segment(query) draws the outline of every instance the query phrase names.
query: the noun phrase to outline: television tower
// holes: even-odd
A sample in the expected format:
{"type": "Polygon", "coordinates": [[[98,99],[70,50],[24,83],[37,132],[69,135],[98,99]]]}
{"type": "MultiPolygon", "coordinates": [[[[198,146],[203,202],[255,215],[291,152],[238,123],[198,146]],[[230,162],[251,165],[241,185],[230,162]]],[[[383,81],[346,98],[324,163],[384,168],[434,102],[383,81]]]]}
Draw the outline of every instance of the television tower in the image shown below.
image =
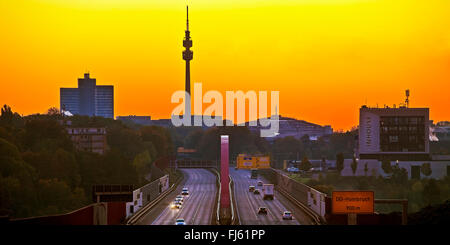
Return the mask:
{"type": "MultiPolygon", "coordinates": [[[[185,37],[183,41],[183,45],[186,49],[182,52],[183,58],[186,62],[185,86],[185,90],[187,94],[191,95],[190,92],[190,62],[193,58],[193,51],[189,49],[192,47],[192,41],[190,35],[189,27],[188,12],[188,5],[187,8],[187,19],[186,26],[185,37]]],[[[185,98],[185,115],[187,116],[191,116],[190,109],[191,111],[191,99],[187,100],[187,98],[185,98]]]]}

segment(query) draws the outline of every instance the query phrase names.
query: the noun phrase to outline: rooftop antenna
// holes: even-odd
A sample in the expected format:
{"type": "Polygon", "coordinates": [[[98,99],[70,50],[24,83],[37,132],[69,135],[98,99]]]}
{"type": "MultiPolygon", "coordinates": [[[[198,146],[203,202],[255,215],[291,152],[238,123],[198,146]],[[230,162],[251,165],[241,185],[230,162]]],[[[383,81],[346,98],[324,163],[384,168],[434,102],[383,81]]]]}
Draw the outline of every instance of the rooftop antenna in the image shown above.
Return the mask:
{"type": "Polygon", "coordinates": [[[405,92],[406,97],[405,102],[407,109],[409,106],[409,101],[410,91],[408,88],[405,92]]]}

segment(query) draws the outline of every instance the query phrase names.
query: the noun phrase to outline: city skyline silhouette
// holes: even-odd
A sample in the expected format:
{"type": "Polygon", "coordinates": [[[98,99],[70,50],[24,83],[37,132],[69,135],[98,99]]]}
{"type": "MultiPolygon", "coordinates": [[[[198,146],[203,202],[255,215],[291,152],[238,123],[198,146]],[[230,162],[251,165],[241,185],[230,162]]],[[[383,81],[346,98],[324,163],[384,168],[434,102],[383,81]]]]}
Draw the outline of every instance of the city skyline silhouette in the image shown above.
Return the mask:
{"type": "MultiPolygon", "coordinates": [[[[402,103],[404,89],[411,89],[411,107],[430,107],[430,118],[436,122],[450,119],[449,103],[445,93],[449,87],[450,73],[447,66],[450,53],[448,42],[449,31],[445,13],[449,3],[439,2],[427,5],[426,18],[417,18],[417,11],[426,3],[401,1],[397,4],[386,1],[370,3],[363,1],[341,1],[318,4],[301,2],[277,3],[270,1],[266,4],[259,3],[245,4],[220,2],[214,5],[203,2],[192,2],[189,20],[194,28],[196,44],[192,49],[196,54],[196,59],[191,61],[189,82],[202,82],[207,90],[215,89],[219,91],[280,90],[280,114],[324,125],[331,124],[333,128],[346,130],[357,125],[357,112],[360,105],[381,106],[402,103]]],[[[179,46],[185,36],[180,35],[186,24],[186,4],[164,3],[153,4],[136,1],[105,4],[94,1],[76,4],[57,1],[43,1],[38,3],[30,2],[24,5],[14,2],[2,3],[2,23],[10,23],[4,28],[7,35],[0,43],[4,48],[4,57],[0,70],[3,75],[0,94],[2,104],[7,104],[22,114],[44,113],[50,107],[59,107],[59,87],[72,87],[87,69],[98,81],[115,86],[115,115],[150,115],[154,118],[169,118],[173,107],[170,102],[170,93],[184,87],[186,68],[179,56],[183,49],[179,46]],[[35,101],[36,94],[43,99],[35,101]]]]}

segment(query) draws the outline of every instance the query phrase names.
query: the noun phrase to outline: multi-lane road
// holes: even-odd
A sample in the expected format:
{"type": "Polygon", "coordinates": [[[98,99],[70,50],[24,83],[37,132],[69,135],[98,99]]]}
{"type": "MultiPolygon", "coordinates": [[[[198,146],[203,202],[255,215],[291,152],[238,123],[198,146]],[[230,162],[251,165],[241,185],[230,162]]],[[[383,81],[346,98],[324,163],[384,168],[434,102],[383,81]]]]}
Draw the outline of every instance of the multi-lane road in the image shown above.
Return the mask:
{"type": "Polygon", "coordinates": [[[278,192],[274,190],[274,200],[263,200],[262,190],[259,195],[249,191],[249,186],[255,186],[255,188],[261,190],[262,186],[257,185],[258,180],[260,180],[264,183],[270,183],[260,176],[256,179],[251,179],[249,170],[230,168],[229,172],[235,184],[234,187],[234,196],[236,199],[237,211],[241,226],[242,225],[290,225],[311,224],[311,219],[298,207],[294,205],[278,192]],[[291,211],[293,215],[293,220],[283,220],[282,215],[284,211],[291,211]],[[258,207],[266,207],[269,212],[266,214],[258,214],[258,207]]]}
{"type": "MultiPolygon", "coordinates": [[[[173,225],[178,218],[183,218],[188,225],[208,225],[213,223],[214,209],[217,195],[216,176],[212,172],[205,169],[197,168],[190,169],[181,169],[184,176],[183,182],[171,193],[142,217],[137,223],[140,225],[173,225]],[[183,187],[187,187],[189,191],[189,196],[185,197],[183,204],[180,209],[174,209],[170,207],[176,196],[180,194],[183,187]]],[[[236,203],[237,214],[241,225],[289,225],[312,224],[311,219],[297,206],[293,204],[282,195],[274,190],[274,200],[263,200],[263,195],[249,192],[249,186],[253,185],[260,190],[262,186],[257,185],[258,180],[268,183],[265,179],[260,176],[256,179],[250,179],[250,170],[237,170],[230,168],[229,172],[234,182],[234,196],[236,203]],[[291,211],[293,215],[293,220],[283,220],[282,215],[284,211],[291,211]],[[267,207],[268,214],[258,214],[258,207],[267,207]]]]}
{"type": "Polygon", "coordinates": [[[209,225],[212,221],[217,192],[216,177],[213,173],[205,169],[181,169],[184,175],[184,181],[179,185],[177,189],[146,214],[137,224],[144,225],[173,225],[178,218],[183,218],[187,225],[209,225]],[[185,197],[181,209],[173,209],[170,207],[176,196],[180,194],[183,187],[187,187],[189,191],[189,195],[185,197]]]}

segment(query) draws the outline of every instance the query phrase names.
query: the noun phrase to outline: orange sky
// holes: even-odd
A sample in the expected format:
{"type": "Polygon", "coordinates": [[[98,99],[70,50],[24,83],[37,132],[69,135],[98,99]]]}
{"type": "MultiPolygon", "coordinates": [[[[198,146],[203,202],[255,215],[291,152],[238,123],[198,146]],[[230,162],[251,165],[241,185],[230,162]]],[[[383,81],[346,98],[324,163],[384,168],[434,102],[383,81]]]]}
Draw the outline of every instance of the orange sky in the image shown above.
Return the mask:
{"type": "MultiPolygon", "coordinates": [[[[411,89],[410,105],[416,107],[430,107],[430,118],[435,121],[450,120],[450,1],[444,0],[298,0],[240,0],[191,0],[190,4],[190,27],[193,40],[192,82],[203,82],[203,90],[256,90],[280,90],[280,114],[320,124],[330,124],[336,129],[348,129],[358,124],[358,108],[367,101],[370,105],[398,104],[404,100],[404,89],[411,89]]],[[[59,87],[76,87],[78,77],[88,70],[99,84],[111,84],[115,86],[115,115],[150,115],[155,118],[167,118],[176,105],[169,102],[174,90],[184,89],[184,65],[181,54],[185,25],[185,0],[15,0],[0,2],[0,75],[0,104],[7,104],[20,114],[42,113],[52,106],[59,107],[59,87]]]]}

